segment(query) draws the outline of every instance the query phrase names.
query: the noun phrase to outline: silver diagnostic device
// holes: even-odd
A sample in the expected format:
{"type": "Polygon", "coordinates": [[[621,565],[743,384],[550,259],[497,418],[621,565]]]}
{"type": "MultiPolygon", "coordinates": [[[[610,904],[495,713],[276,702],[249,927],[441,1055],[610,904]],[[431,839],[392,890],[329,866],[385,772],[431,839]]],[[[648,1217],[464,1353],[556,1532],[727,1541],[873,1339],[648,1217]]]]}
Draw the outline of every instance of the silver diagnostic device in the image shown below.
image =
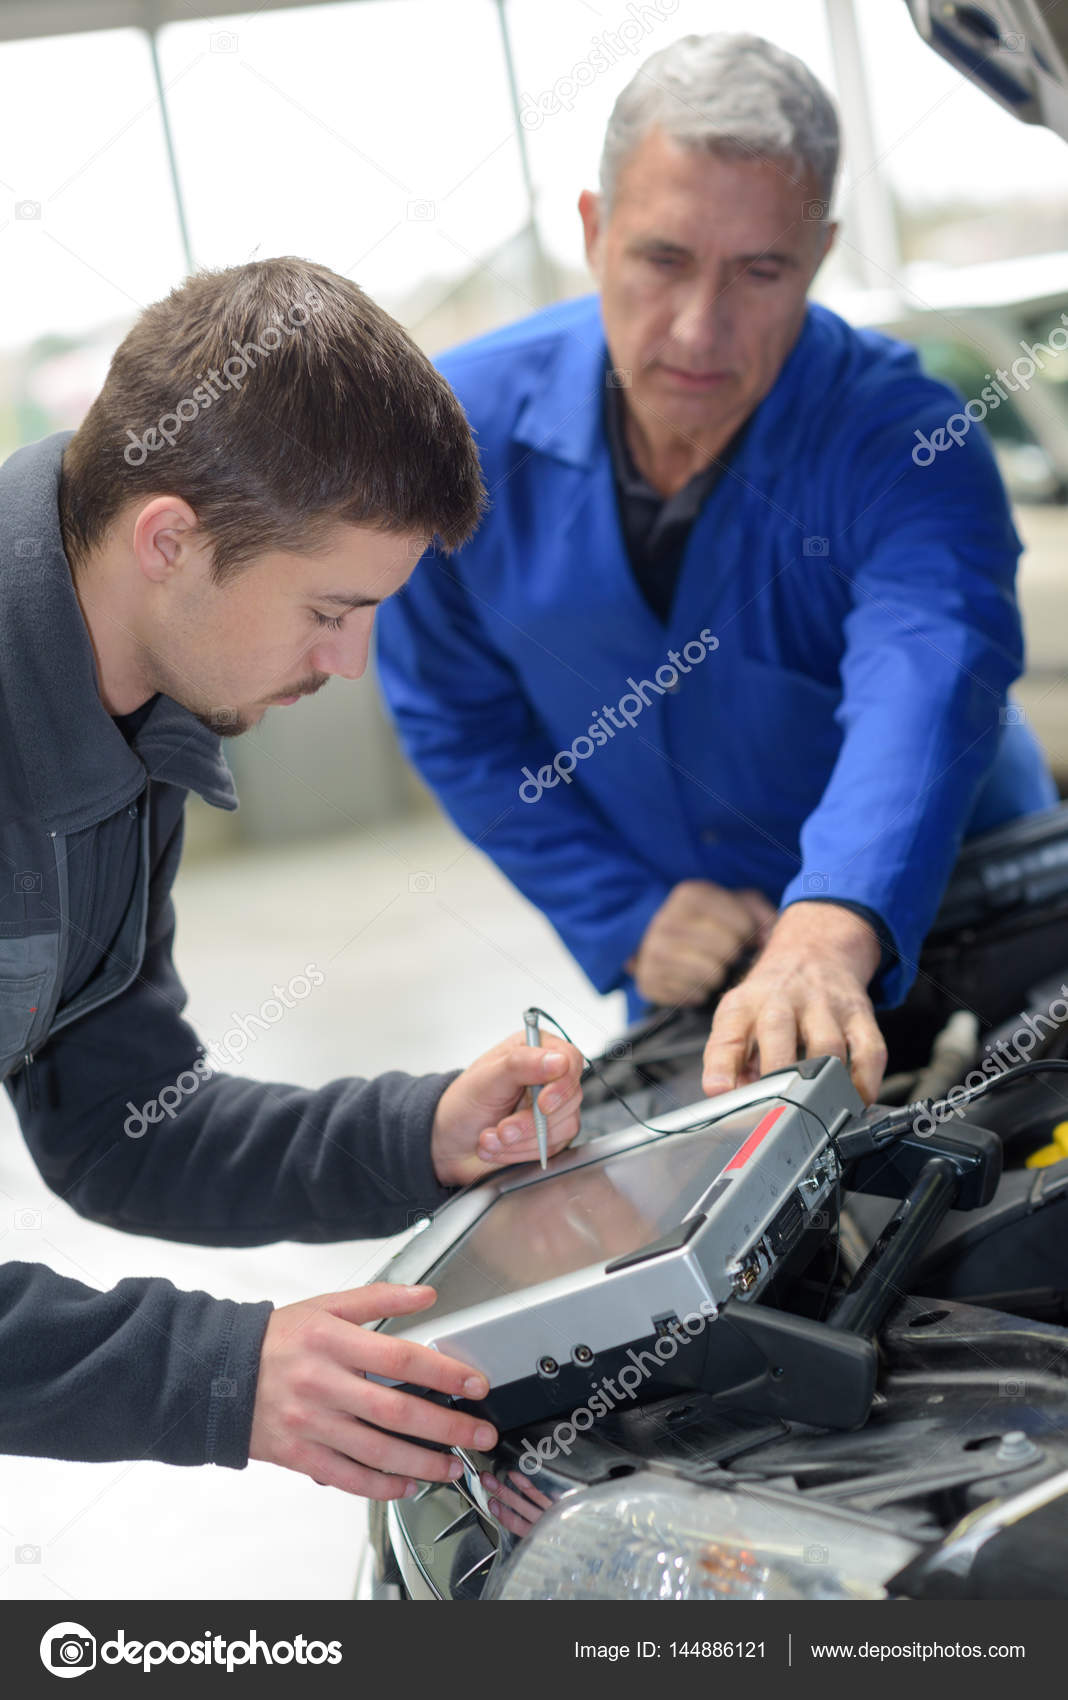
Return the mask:
{"type": "Polygon", "coordinates": [[[642,1366],[642,1399],[686,1386],[802,1421],[849,1428],[865,1420],[874,1388],[875,1356],[872,1343],[760,1302],[807,1260],[832,1229],[839,1166],[833,1135],[865,1110],[844,1066],[836,1058],[817,1058],[662,1117],[655,1133],[639,1126],[597,1138],[554,1156],[546,1172],[533,1165],[506,1169],[449,1200],[382,1273],[388,1281],[425,1282],[437,1290],[436,1304],[416,1317],[386,1319],[380,1329],[428,1345],[485,1373],[491,1385],[486,1401],[460,1404],[506,1429],[578,1407],[626,1363],[642,1366]]]}

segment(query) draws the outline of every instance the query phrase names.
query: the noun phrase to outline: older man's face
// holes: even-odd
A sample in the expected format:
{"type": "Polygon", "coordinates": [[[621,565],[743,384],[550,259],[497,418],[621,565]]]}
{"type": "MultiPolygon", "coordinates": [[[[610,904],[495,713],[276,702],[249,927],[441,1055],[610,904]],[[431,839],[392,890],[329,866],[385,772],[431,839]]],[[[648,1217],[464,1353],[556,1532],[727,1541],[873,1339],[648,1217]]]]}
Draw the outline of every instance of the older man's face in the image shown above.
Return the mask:
{"type": "Polygon", "coordinates": [[[585,192],[580,201],[591,267],[601,287],[604,323],[613,366],[625,374],[629,402],[643,411],[645,422],[700,441],[732,433],[768,392],[801,329],[807,291],[833,237],[833,228],[810,215],[820,193],[814,183],[796,181],[788,166],[763,160],[731,160],[677,143],[655,128],[644,136],[620,171],[615,200],[606,219],[598,196],[585,192]]]}

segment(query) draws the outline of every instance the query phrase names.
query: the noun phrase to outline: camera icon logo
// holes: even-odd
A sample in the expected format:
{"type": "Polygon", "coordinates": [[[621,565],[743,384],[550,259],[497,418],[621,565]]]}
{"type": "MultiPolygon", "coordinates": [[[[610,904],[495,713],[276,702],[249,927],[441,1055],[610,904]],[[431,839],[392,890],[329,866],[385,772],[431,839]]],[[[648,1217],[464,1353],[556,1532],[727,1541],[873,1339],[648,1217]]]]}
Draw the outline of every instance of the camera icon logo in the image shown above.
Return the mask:
{"type": "Polygon", "coordinates": [[[1014,1378],[999,1379],[998,1387],[999,1395],[1003,1397],[1018,1399],[1025,1397],[1025,1384],[1023,1380],[1014,1378]]]}
{"type": "Polygon", "coordinates": [[[823,200],[811,200],[804,203],[803,210],[803,217],[807,220],[820,221],[826,218],[828,213],[828,203],[823,200]]]}
{"type": "Polygon", "coordinates": [[[39,1209],[24,1207],[15,1210],[13,1218],[15,1228],[22,1230],[35,1230],[40,1228],[42,1224],[42,1213],[39,1209]]]}
{"type": "Polygon", "coordinates": [[[632,386],[632,370],[624,368],[611,368],[606,372],[605,379],[606,386],[610,388],[627,388],[632,386]]]}
{"type": "Polygon", "coordinates": [[[235,1397],[237,1392],[237,1382],[231,1378],[221,1377],[212,1379],[211,1386],[211,1397],[235,1397]]]}
{"type": "Polygon", "coordinates": [[[1024,709],[1019,704],[1009,704],[999,709],[999,720],[1002,725],[1018,725],[1025,723],[1026,717],[1024,709]]]}
{"type": "Polygon", "coordinates": [[[826,558],[829,554],[829,539],[821,536],[808,536],[803,539],[802,548],[803,556],[812,557],[826,558]]]}
{"type": "Polygon", "coordinates": [[[408,878],[408,889],[410,893],[420,894],[431,893],[436,889],[436,880],[434,875],[428,872],[422,871],[411,873],[408,878]]]}
{"type": "Polygon", "coordinates": [[[14,212],[15,219],[19,221],[39,221],[41,217],[41,202],[29,200],[22,200],[15,203],[14,212]]]}
{"type": "Polygon", "coordinates": [[[32,870],[20,870],[15,872],[13,881],[15,894],[35,894],[42,892],[42,876],[40,872],[32,870]]]}
{"type": "Polygon", "coordinates": [[[804,1561],[808,1564],[827,1564],[829,1557],[828,1548],[821,1544],[814,1544],[804,1547],[804,1561]]]}
{"type": "Polygon", "coordinates": [[[829,877],[827,873],[815,871],[804,875],[802,880],[803,890],[808,894],[817,894],[826,893],[829,889],[829,877]]]}
{"type": "Polygon", "coordinates": [[[15,556],[19,558],[37,558],[41,552],[41,544],[39,539],[31,537],[21,537],[15,540],[14,550],[15,556]]]}
{"type": "Polygon", "coordinates": [[[40,1644],[40,1656],[45,1668],[58,1677],[67,1678],[78,1676],[96,1667],[96,1639],[83,1625],[73,1622],[63,1622],[53,1626],[45,1632],[40,1644]]]}
{"type": "Polygon", "coordinates": [[[209,48],[212,53],[235,53],[238,49],[238,36],[232,32],[224,30],[211,33],[209,40],[209,48]]]}
{"type": "Polygon", "coordinates": [[[16,1564],[39,1564],[41,1560],[41,1548],[35,1544],[24,1543],[14,1548],[14,1560],[16,1564]]]}
{"type": "Polygon", "coordinates": [[[436,216],[436,205],[434,201],[423,199],[408,201],[406,210],[408,220],[415,222],[429,222],[434,220],[436,216]]]}

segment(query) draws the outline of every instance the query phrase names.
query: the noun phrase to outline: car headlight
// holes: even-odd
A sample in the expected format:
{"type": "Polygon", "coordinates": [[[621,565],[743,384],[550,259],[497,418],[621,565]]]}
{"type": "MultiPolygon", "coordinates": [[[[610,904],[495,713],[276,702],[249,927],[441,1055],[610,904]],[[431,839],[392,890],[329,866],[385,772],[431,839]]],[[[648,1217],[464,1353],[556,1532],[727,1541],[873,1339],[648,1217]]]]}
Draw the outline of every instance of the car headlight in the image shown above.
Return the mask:
{"type": "Polygon", "coordinates": [[[545,1514],[493,1574],[484,1597],[509,1600],[886,1599],[885,1582],[917,1554],[918,1545],[875,1521],[766,1488],[701,1489],[646,1473],[571,1494],[545,1514]]]}

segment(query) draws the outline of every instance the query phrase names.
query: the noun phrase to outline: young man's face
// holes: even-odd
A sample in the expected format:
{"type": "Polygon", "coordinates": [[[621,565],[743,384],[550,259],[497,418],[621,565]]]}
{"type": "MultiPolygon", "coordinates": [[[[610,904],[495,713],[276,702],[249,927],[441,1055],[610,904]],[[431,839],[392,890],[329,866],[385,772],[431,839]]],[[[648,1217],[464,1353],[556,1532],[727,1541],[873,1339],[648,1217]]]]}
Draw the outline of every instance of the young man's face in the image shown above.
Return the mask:
{"type": "Polygon", "coordinates": [[[655,128],[644,136],[622,166],[611,211],[605,219],[600,198],[587,190],[580,199],[589,261],[601,287],[603,316],[612,363],[623,375],[628,401],[678,433],[699,435],[741,422],[769,391],[802,326],[807,291],[835,229],[810,216],[819,193],[814,185],[793,181],[789,167],[762,159],[728,159],[677,143],[655,128]]]}
{"type": "Polygon", "coordinates": [[[177,700],[222,735],[237,735],[256,725],[270,706],[286,706],[324,686],[332,675],[359,679],[366,667],[375,607],[405,583],[428,540],[379,533],[362,527],[338,525],[326,546],[313,555],[267,554],[239,570],[221,586],[211,579],[211,549],[180,527],[155,534],[154,546],[166,554],[180,536],[180,559],[164,577],[155,577],[138,633],[145,652],[145,672],[151,686],[177,700]]]}

